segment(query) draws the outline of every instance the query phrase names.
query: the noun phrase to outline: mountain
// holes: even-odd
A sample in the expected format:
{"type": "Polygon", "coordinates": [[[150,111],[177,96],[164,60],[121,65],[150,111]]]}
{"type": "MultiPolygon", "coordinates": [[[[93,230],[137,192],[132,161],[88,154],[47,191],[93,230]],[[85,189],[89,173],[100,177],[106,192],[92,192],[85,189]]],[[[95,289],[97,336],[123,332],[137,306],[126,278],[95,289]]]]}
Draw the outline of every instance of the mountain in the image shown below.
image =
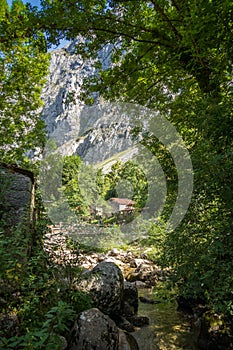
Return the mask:
{"type": "MultiPolygon", "coordinates": [[[[124,152],[123,162],[127,160],[127,149],[132,149],[139,140],[133,140],[130,133],[135,124],[131,116],[131,107],[121,104],[104,102],[95,95],[95,104],[91,106],[85,106],[80,97],[83,82],[85,78],[97,73],[94,66],[95,60],[93,59],[83,60],[81,56],[76,52],[76,46],[82,38],[78,38],[63,48],[52,51],[51,56],[50,68],[47,82],[44,88],[42,97],[44,104],[41,114],[47,128],[48,137],[55,141],[61,153],[65,155],[77,154],[87,163],[98,163],[113,157],[119,153],[124,152]]],[[[110,58],[112,47],[108,45],[99,52],[99,57],[101,61],[103,68],[107,68],[111,63],[110,58]]],[[[136,152],[129,151],[129,158],[136,152]]]]}

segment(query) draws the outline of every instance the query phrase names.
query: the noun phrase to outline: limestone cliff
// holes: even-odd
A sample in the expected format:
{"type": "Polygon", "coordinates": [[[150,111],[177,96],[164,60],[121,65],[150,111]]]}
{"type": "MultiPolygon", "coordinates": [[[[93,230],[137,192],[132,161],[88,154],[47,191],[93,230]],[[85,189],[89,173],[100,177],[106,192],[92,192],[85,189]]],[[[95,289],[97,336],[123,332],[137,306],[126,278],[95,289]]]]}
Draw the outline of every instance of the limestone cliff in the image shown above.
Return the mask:
{"type": "MultiPolygon", "coordinates": [[[[61,49],[55,50],[51,52],[50,72],[43,93],[44,106],[42,110],[42,117],[46,124],[49,138],[55,140],[60,149],[63,154],[78,154],[85,161],[89,163],[96,163],[104,160],[130,148],[135,144],[130,135],[130,131],[133,125],[123,107],[116,106],[115,104],[101,103],[95,95],[96,103],[91,107],[85,106],[80,97],[83,81],[87,77],[96,73],[94,65],[94,59],[84,60],[79,54],[75,52],[75,46],[80,38],[61,49]]],[[[108,67],[110,63],[111,46],[109,45],[102,49],[99,54],[103,67],[108,67]]]]}

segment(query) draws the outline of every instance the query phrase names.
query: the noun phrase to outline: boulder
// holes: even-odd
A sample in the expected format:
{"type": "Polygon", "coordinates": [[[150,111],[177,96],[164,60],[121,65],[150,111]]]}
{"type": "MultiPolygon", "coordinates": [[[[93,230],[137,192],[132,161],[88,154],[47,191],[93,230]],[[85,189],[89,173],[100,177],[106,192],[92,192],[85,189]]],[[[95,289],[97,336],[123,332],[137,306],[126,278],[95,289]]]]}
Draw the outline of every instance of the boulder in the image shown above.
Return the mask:
{"type": "Polygon", "coordinates": [[[71,350],[118,350],[119,335],[119,331],[114,321],[110,319],[107,315],[104,315],[101,311],[96,308],[92,308],[83,312],[79,314],[78,318],[72,330],[70,335],[69,348],[71,350]]]}
{"type": "Polygon", "coordinates": [[[89,292],[94,302],[95,307],[99,308],[102,312],[113,317],[121,314],[123,309],[124,282],[122,273],[119,267],[113,263],[103,261],[96,265],[90,273],[86,280],[82,281],[80,285],[84,291],[89,292]]]}
{"type": "Polygon", "coordinates": [[[124,313],[127,317],[127,314],[130,310],[131,315],[133,314],[137,314],[138,310],[138,291],[136,287],[135,283],[131,283],[126,281],[124,283],[124,313]]]}

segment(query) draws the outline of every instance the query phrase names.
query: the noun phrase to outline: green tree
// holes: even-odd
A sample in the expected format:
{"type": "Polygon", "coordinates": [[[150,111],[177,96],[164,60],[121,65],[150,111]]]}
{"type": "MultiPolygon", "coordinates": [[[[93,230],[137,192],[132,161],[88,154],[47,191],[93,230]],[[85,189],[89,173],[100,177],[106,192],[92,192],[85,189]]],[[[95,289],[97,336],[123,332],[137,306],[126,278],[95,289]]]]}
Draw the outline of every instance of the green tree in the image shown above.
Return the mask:
{"type": "Polygon", "coordinates": [[[107,174],[105,176],[106,183],[108,184],[108,190],[105,195],[105,199],[109,199],[112,197],[120,197],[132,199],[136,202],[136,207],[140,208],[144,208],[147,198],[147,188],[148,186],[146,177],[142,169],[131,161],[128,161],[124,164],[122,164],[118,161],[112,166],[111,171],[107,174]]]}
{"type": "Polygon", "coordinates": [[[35,149],[43,144],[45,134],[44,131],[44,123],[40,120],[38,109],[42,104],[40,97],[41,92],[48,70],[49,56],[46,52],[46,45],[44,36],[41,31],[34,31],[31,27],[30,23],[29,8],[19,0],[13,0],[11,8],[8,7],[7,2],[2,0],[0,6],[1,10],[0,15],[0,29],[1,33],[0,44],[0,108],[1,112],[0,127],[0,157],[2,161],[10,162],[21,161],[24,159],[26,151],[35,149]]]}
{"type": "MultiPolygon", "coordinates": [[[[195,189],[191,206],[186,218],[178,230],[168,235],[165,241],[165,262],[174,266],[178,277],[186,280],[186,293],[192,296],[201,296],[221,310],[231,312],[231,292],[233,281],[229,272],[232,268],[232,224],[233,220],[232,205],[233,182],[232,177],[233,170],[232,149],[232,47],[232,24],[233,4],[227,0],[220,1],[204,0],[191,1],[185,0],[115,1],[82,0],[78,2],[70,1],[42,1],[43,8],[39,15],[41,28],[46,30],[50,41],[54,42],[62,36],[72,39],[81,33],[88,39],[82,44],[77,45],[77,50],[86,55],[93,55],[105,44],[112,43],[112,66],[108,69],[100,71],[99,75],[88,81],[87,87],[89,92],[97,91],[107,99],[115,99],[142,104],[156,109],[165,114],[181,133],[192,156],[195,175],[195,189]]],[[[160,146],[154,142],[151,146],[156,155],[160,146]]],[[[166,167],[167,155],[160,160],[166,167]]]]}
{"type": "Polygon", "coordinates": [[[78,155],[74,155],[70,156],[65,156],[63,160],[62,181],[65,196],[68,200],[69,204],[74,211],[78,214],[86,214],[88,209],[87,204],[80,190],[79,185],[79,174],[80,168],[82,161],[78,155]]]}

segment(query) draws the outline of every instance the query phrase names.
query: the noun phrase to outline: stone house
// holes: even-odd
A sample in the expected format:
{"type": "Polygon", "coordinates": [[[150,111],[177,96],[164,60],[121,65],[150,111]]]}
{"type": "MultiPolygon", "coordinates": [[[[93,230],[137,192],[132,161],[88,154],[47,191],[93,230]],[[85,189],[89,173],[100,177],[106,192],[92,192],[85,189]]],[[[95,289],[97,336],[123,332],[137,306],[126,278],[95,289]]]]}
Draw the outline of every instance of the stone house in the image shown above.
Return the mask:
{"type": "Polygon", "coordinates": [[[32,172],[21,168],[16,165],[13,165],[4,163],[0,163],[0,220],[2,221],[3,225],[9,227],[13,226],[17,226],[23,223],[28,223],[33,224],[35,219],[35,193],[34,195],[35,187],[35,183],[34,176],[32,172]]]}
{"type": "Polygon", "coordinates": [[[98,219],[106,218],[115,216],[119,218],[119,214],[123,218],[129,214],[132,214],[135,210],[135,203],[133,200],[125,198],[112,198],[108,200],[108,205],[93,205],[91,208],[91,212],[90,210],[91,215],[98,219]]]}

